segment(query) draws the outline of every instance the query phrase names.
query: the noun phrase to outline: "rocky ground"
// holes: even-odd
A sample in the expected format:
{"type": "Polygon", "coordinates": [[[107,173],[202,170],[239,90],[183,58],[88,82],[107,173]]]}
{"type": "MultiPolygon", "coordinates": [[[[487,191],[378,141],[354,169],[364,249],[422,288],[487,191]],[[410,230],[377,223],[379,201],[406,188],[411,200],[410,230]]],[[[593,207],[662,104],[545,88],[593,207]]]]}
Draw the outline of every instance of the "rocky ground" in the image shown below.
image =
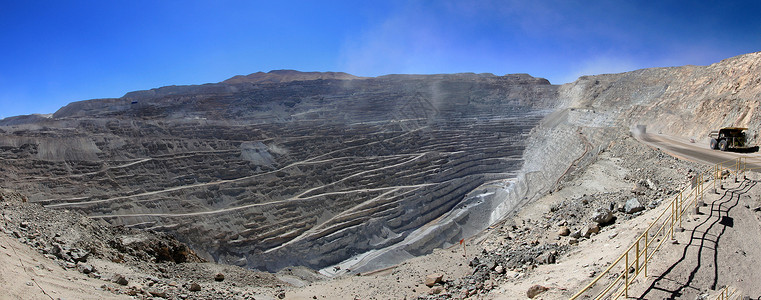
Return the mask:
{"type": "MultiPolygon", "coordinates": [[[[706,166],[674,158],[656,149],[652,149],[628,135],[622,135],[608,146],[587,169],[566,176],[554,190],[481,234],[447,249],[439,249],[428,255],[414,258],[393,267],[363,274],[348,272],[331,280],[304,268],[287,268],[276,274],[256,272],[237,267],[203,262],[187,247],[166,235],[106,225],[75,212],[49,209],[27,202],[21,193],[5,190],[1,192],[2,226],[2,286],[15,286],[10,292],[11,298],[92,298],[115,297],[193,299],[401,299],[524,298],[530,290],[538,294],[537,299],[567,299],[615,259],[650,220],[664,209],[664,204],[697,172],[706,166]]],[[[759,203],[747,203],[750,210],[759,203]]]]}
{"type": "Polygon", "coordinates": [[[5,287],[15,287],[7,297],[14,298],[60,298],[67,299],[130,296],[137,298],[153,297],[179,299],[227,299],[231,298],[252,299],[258,296],[253,292],[246,290],[246,286],[269,287],[275,290],[288,284],[276,278],[273,274],[249,271],[238,267],[206,263],[185,245],[164,234],[111,226],[88,218],[80,213],[63,210],[46,209],[39,205],[26,202],[26,197],[18,192],[2,190],[0,194],[0,210],[2,214],[2,224],[0,228],[3,237],[1,263],[3,269],[0,284],[5,287]],[[78,286],[73,282],[87,282],[86,287],[78,286]]]}

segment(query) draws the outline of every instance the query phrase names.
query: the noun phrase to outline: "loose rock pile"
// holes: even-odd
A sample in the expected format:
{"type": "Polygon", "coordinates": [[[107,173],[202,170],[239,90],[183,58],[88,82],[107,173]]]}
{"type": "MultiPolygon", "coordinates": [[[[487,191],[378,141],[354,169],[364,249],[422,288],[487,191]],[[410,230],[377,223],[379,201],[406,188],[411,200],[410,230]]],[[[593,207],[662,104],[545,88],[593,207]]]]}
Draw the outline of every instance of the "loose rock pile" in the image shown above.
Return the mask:
{"type": "Polygon", "coordinates": [[[92,220],[77,212],[47,209],[39,205],[25,202],[22,194],[0,188],[0,232],[28,245],[48,258],[58,263],[62,268],[79,271],[91,278],[105,280],[101,289],[117,294],[122,294],[140,298],[152,297],[178,299],[254,299],[255,293],[238,288],[247,286],[266,287],[286,286],[271,274],[251,271],[240,268],[207,263],[184,244],[165,234],[110,226],[92,220]],[[113,272],[109,266],[114,264],[123,266],[128,272],[113,272]]]}

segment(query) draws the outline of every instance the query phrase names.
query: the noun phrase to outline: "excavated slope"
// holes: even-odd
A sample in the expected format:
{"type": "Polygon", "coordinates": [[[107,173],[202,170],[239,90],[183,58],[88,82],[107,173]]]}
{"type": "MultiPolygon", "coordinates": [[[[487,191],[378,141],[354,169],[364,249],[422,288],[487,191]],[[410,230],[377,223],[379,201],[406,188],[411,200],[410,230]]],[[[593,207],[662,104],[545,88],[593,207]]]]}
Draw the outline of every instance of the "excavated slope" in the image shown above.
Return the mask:
{"type": "Polygon", "coordinates": [[[77,210],[112,224],[169,232],[203,255],[220,262],[274,271],[293,264],[324,268],[367,252],[359,268],[376,268],[447,245],[478,232],[514,208],[522,193],[512,195],[529,133],[557,102],[557,85],[524,74],[496,76],[490,74],[392,75],[375,78],[359,78],[340,73],[301,73],[293,71],[278,71],[236,77],[221,83],[192,86],[176,86],[129,93],[121,98],[72,102],[49,118],[16,118],[0,122],[0,177],[4,186],[27,192],[31,201],[53,208],[77,210]]]}
{"type": "Polygon", "coordinates": [[[216,84],[164,88],[130,93],[121,98],[75,102],[61,109],[50,118],[36,117],[0,120],[0,168],[3,184],[32,194],[31,200],[52,207],[76,209],[109,223],[170,232],[216,261],[272,270],[295,264],[327,269],[338,262],[357,271],[374,269],[447,245],[478,232],[533,199],[558,188],[588,165],[621,131],[643,124],[650,130],[691,138],[707,143],[706,133],[720,126],[745,126],[751,128],[752,143],[757,141],[760,118],[757,108],[761,97],[761,52],[727,59],[712,65],[646,69],[631,72],[580,77],[576,82],[558,87],[527,75],[494,76],[487,74],[417,75],[392,75],[375,78],[354,78],[347,74],[271,74],[257,73],[216,84]]]}
{"type": "Polygon", "coordinates": [[[761,101],[761,51],[723,60],[708,66],[691,66],[645,69],[624,73],[580,77],[576,82],[561,87],[561,98],[566,102],[565,106],[589,112],[589,118],[615,119],[621,126],[630,126],[638,124],[647,125],[649,131],[655,131],[673,135],[692,138],[707,143],[709,131],[726,126],[740,126],[750,128],[752,141],[758,142],[758,129],[761,124],[761,113],[758,106],[761,101]]]}
{"type": "Polygon", "coordinates": [[[656,132],[693,139],[708,146],[708,133],[720,127],[731,126],[749,127],[750,145],[758,145],[761,125],[761,113],[758,108],[761,98],[761,51],[726,59],[708,66],[690,66],[644,69],[625,73],[582,76],[576,81],[560,87],[557,109],[543,120],[532,134],[524,157],[526,162],[521,172],[537,175],[527,184],[540,194],[555,189],[558,184],[570,179],[596,159],[596,155],[615,139],[617,131],[626,130],[635,131],[637,125],[645,125],[648,132],[656,132]],[[564,149],[560,154],[558,148],[564,149]]]}

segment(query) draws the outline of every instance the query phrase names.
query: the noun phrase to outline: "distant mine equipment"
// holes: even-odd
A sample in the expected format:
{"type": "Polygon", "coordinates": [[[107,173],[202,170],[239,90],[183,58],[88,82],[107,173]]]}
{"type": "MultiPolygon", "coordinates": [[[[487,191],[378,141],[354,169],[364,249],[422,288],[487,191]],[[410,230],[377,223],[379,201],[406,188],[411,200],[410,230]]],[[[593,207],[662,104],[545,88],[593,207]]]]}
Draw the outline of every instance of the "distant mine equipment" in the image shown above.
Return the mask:
{"type": "Polygon", "coordinates": [[[747,148],[746,141],[746,132],[748,128],[734,127],[725,127],[718,130],[711,131],[709,134],[710,139],[710,148],[716,150],[726,151],[731,148],[736,149],[747,148]]]}

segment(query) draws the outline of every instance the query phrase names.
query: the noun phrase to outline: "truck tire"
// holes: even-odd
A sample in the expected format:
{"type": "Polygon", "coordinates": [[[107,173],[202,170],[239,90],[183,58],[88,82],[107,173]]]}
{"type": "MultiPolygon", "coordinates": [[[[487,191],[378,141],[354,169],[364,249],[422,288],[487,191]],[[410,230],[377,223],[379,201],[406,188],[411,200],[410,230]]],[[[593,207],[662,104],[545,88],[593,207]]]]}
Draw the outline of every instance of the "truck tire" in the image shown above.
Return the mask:
{"type": "Polygon", "coordinates": [[[711,138],[710,143],[710,149],[717,150],[718,148],[718,142],[715,138],[711,138]]]}
{"type": "Polygon", "coordinates": [[[721,140],[719,143],[719,149],[722,151],[727,151],[728,147],[728,143],[727,140],[721,140]]]}

